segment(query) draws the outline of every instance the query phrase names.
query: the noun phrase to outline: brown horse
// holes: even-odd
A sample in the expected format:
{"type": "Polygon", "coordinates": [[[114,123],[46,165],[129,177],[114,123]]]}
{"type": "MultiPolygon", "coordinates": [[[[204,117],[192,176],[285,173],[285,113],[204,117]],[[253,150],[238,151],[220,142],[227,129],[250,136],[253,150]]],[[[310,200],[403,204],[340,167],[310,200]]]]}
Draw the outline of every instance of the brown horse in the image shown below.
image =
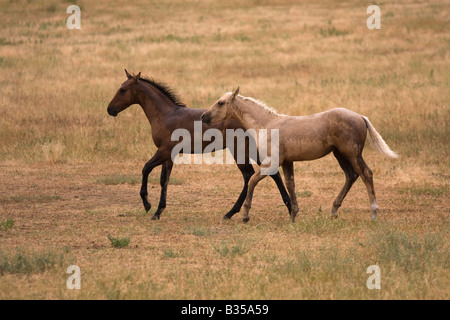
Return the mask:
{"type": "MultiPolygon", "coordinates": [[[[337,218],[337,211],[346,195],[355,181],[360,175],[368,191],[372,220],[376,219],[378,208],[373,183],[373,173],[362,158],[362,154],[368,130],[372,141],[378,151],[391,158],[398,158],[397,154],[390,149],[381,136],[375,129],[367,117],[343,108],[332,109],[328,111],[308,116],[291,116],[281,115],[258,100],[238,95],[239,87],[234,93],[228,92],[215,102],[202,116],[202,121],[207,124],[211,124],[228,119],[236,119],[246,130],[253,129],[276,130],[278,142],[270,154],[273,158],[275,152],[277,157],[276,170],[280,164],[283,169],[287,188],[291,198],[292,205],[291,217],[293,221],[299,210],[295,193],[294,171],[293,162],[318,159],[332,152],[338,161],[346,176],[346,181],[341,191],[333,203],[332,216],[337,218]]],[[[251,206],[252,195],[256,184],[265,177],[260,166],[250,180],[248,192],[244,205],[244,223],[249,220],[248,212],[251,206]]],[[[266,134],[267,140],[272,136],[266,134]]],[[[268,162],[262,166],[269,166],[268,162]]],[[[261,159],[263,164],[265,159],[261,159]]]]}
{"type": "MultiPolygon", "coordinates": [[[[200,116],[206,110],[188,108],[182,103],[168,86],[147,78],[141,78],[140,74],[132,75],[125,70],[127,79],[121,86],[109,104],[107,110],[108,114],[114,117],[133,104],[140,104],[151,126],[153,142],[158,149],[154,155],[145,165],[142,171],[142,182],[140,194],[146,211],[150,211],[151,205],[148,200],[147,184],[149,175],[155,167],[162,165],[160,181],[161,189],[160,199],[157,211],[153,215],[152,220],[158,219],[166,206],[166,197],[169,180],[173,165],[173,160],[171,156],[172,149],[177,145],[178,141],[172,141],[171,136],[173,131],[180,128],[188,130],[194,136],[194,121],[200,121],[200,116]]],[[[237,162],[244,179],[244,186],[238,199],[230,211],[223,218],[230,219],[235,213],[239,212],[247,194],[249,180],[255,172],[247,151],[244,163],[237,162]]],[[[212,128],[220,130],[223,134],[224,139],[223,148],[227,146],[226,129],[242,129],[237,120],[226,120],[211,126],[203,124],[202,131],[212,128]]],[[[285,204],[291,212],[292,209],[289,196],[282,181],[281,176],[278,174],[273,176],[285,204]]],[[[230,150],[236,160],[237,154],[237,148],[242,149],[235,143],[235,150],[230,150]]],[[[252,142],[247,139],[245,150],[248,150],[248,144],[252,142]]],[[[208,143],[203,142],[202,151],[208,143]]]]}

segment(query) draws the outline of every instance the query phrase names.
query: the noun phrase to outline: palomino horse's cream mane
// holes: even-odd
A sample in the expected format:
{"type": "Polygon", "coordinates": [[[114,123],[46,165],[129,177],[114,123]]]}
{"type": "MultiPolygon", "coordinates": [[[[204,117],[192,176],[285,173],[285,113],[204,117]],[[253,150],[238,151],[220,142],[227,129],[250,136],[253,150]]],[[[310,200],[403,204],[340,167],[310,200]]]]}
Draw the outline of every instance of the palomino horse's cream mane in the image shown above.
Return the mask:
{"type": "MultiPolygon", "coordinates": [[[[261,108],[261,109],[270,114],[271,114],[279,116],[285,116],[284,114],[280,114],[273,108],[268,106],[267,104],[260,100],[255,99],[251,97],[247,97],[240,95],[238,95],[238,98],[242,99],[242,100],[250,102],[261,108]]],[[[230,94],[232,94],[231,91],[230,94]]]]}

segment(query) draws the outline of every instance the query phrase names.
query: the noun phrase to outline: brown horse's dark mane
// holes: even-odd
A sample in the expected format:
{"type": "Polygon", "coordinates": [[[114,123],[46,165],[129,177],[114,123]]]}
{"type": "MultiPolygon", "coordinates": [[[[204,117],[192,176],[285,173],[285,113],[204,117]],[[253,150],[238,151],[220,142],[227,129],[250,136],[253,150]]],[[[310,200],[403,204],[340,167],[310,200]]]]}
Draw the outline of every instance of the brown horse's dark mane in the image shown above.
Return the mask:
{"type": "Polygon", "coordinates": [[[144,77],[140,77],[139,80],[143,81],[155,87],[156,88],[171,100],[176,106],[181,107],[186,107],[186,105],[182,102],[180,100],[176,93],[174,93],[173,89],[170,88],[167,84],[157,81],[152,78],[144,77]]]}

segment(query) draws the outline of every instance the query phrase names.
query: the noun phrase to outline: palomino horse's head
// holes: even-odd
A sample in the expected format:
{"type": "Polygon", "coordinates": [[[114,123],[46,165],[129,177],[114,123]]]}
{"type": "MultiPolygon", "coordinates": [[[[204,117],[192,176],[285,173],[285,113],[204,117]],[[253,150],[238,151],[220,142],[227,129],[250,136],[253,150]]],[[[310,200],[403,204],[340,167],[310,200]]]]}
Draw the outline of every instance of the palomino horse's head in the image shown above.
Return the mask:
{"type": "Polygon", "coordinates": [[[236,97],[238,96],[239,91],[239,87],[233,92],[229,92],[225,94],[220,98],[209,108],[202,114],[201,119],[203,123],[207,124],[211,124],[216,123],[222,121],[226,119],[232,118],[233,114],[233,109],[236,97]]]}
{"type": "Polygon", "coordinates": [[[122,84],[117,92],[109,104],[107,110],[108,114],[115,117],[120,112],[127,108],[131,105],[137,103],[136,98],[136,84],[140,77],[140,71],[137,75],[133,76],[125,69],[126,77],[127,75],[127,80],[122,84]]]}

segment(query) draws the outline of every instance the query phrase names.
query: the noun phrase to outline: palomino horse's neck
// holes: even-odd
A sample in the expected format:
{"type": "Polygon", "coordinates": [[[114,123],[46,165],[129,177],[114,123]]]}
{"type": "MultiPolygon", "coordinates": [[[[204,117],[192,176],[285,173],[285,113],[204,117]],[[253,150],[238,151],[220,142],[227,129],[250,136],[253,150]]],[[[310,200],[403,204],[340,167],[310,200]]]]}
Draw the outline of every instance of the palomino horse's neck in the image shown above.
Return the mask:
{"type": "Polygon", "coordinates": [[[267,128],[269,122],[279,117],[277,113],[266,106],[259,103],[259,102],[249,98],[237,97],[234,104],[234,118],[239,121],[246,130],[251,129],[263,129],[267,128]]]}
{"type": "Polygon", "coordinates": [[[139,82],[139,86],[138,99],[139,103],[143,109],[151,125],[155,121],[161,121],[161,119],[168,116],[173,112],[175,108],[178,108],[170,99],[159,90],[150,84],[139,82]]]}

